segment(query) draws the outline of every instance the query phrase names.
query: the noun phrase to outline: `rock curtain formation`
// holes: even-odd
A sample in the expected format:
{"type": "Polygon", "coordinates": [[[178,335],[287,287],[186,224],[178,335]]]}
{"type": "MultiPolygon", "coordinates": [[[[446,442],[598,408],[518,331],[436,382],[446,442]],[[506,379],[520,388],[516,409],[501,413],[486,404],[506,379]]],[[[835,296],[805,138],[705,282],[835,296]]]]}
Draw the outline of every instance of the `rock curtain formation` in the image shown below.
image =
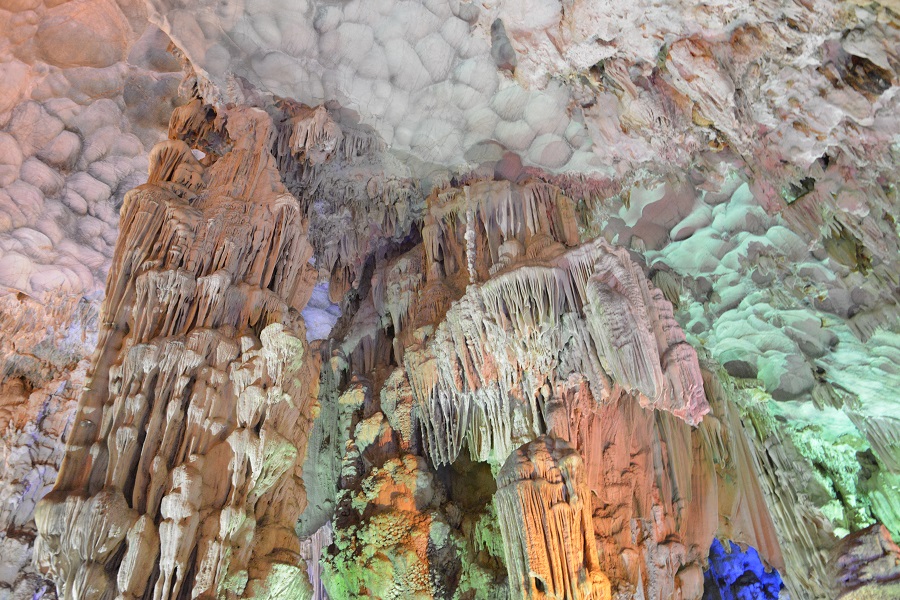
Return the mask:
{"type": "Polygon", "coordinates": [[[607,600],[611,598],[609,581],[600,570],[592,529],[590,508],[587,502],[590,498],[581,457],[564,442],[548,437],[542,437],[521,447],[507,460],[498,477],[497,503],[512,595],[525,598],[582,598],[594,600],[607,600]]]}

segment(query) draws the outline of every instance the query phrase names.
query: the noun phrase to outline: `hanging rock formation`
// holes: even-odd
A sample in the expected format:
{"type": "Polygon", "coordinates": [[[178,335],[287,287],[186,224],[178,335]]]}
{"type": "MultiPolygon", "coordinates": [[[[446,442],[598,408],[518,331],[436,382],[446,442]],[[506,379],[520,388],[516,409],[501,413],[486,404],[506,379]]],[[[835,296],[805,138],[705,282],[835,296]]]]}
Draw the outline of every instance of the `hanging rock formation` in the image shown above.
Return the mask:
{"type": "MultiPolygon", "coordinates": [[[[320,501],[324,513],[333,505],[336,529],[356,532],[327,558],[333,582],[372,576],[380,569],[358,557],[392,555],[397,551],[365,549],[361,540],[383,539],[365,518],[374,502],[387,520],[376,472],[384,458],[366,458],[360,435],[379,422],[378,439],[391,440],[389,456],[422,453],[435,466],[438,477],[428,486],[441,490],[419,517],[433,524],[420,531],[423,538],[438,523],[458,524],[464,535],[453,553],[460,560],[479,547],[463,520],[459,523],[454,491],[460,484],[440,474],[491,472],[498,488],[495,515],[481,503],[471,508],[477,521],[503,532],[505,565],[512,598],[539,592],[529,573],[541,564],[540,586],[561,598],[615,593],[650,598],[698,598],[703,588],[702,561],[717,530],[761,548],[772,563],[783,566],[779,542],[751,463],[753,457],[742,433],[729,434],[741,421],[730,415],[718,378],[704,372],[672,316],[672,305],[649,281],[627,252],[600,240],[569,247],[554,236],[577,231],[575,212],[564,210],[571,202],[558,187],[538,182],[521,184],[486,180],[444,190],[429,197],[422,241],[410,249],[389,246],[371,269],[371,282],[342,327],[343,343],[334,349],[325,379],[345,393],[323,395],[323,412],[332,403],[335,430],[313,432],[314,440],[330,440],[345,455],[340,477],[306,465],[319,489],[335,486],[333,497],[320,501]],[[518,463],[540,439],[562,451],[578,480],[568,483],[581,499],[557,512],[577,511],[585,550],[565,561],[551,542],[530,539],[546,529],[542,511],[519,507],[518,463]],[[590,292],[592,284],[609,296],[629,294],[633,302],[603,301],[590,292]],[[614,371],[626,353],[641,360],[628,371],[614,371]],[[505,214],[511,227],[509,239],[488,223],[502,223],[505,214]],[[350,513],[340,499],[354,498],[350,513]],[[608,592],[602,582],[607,575],[612,582],[608,592]]],[[[463,568],[457,589],[462,591],[474,575],[463,568]]],[[[478,589],[475,597],[495,597],[495,587],[478,589]]],[[[418,591],[440,597],[439,588],[425,587],[418,591]]],[[[478,562],[491,574],[497,566],[478,562]]]]}
{"type": "Polygon", "coordinates": [[[708,410],[696,356],[673,319],[671,305],[652,287],[623,249],[615,249],[600,239],[565,251],[577,241],[577,228],[570,200],[546,183],[517,186],[504,182],[483,182],[465,187],[462,194],[449,191],[430,198],[441,219],[423,231],[428,277],[415,283],[426,294],[452,286],[464,259],[467,270],[488,281],[467,286],[465,293],[452,307],[434,296],[421,314],[407,300],[391,306],[394,330],[402,339],[410,322],[415,329],[440,320],[433,334],[424,333],[425,343],[415,341],[403,354],[423,420],[424,434],[431,455],[437,463],[452,463],[465,442],[474,459],[500,465],[519,443],[542,433],[540,423],[548,398],[539,390],[574,371],[586,375],[597,398],[608,396],[616,384],[641,396],[643,405],[667,410],[695,425],[708,410]],[[458,241],[462,229],[467,246],[458,241]]]}

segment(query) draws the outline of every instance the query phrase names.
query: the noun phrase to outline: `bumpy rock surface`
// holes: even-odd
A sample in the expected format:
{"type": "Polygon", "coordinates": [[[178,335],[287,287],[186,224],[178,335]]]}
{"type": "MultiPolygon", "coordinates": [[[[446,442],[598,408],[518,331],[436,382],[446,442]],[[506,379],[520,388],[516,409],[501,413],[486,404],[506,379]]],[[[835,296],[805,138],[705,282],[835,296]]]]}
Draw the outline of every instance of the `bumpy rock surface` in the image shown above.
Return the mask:
{"type": "Polygon", "coordinates": [[[96,345],[99,325],[97,317],[118,231],[119,210],[126,192],[146,180],[148,149],[163,138],[172,108],[178,104],[177,89],[182,76],[180,61],[166,50],[170,40],[146,19],[146,12],[140,4],[89,0],[76,2],[5,2],[0,8],[0,192],[0,370],[2,374],[0,476],[4,508],[0,509],[0,556],[11,558],[0,579],[0,596],[14,592],[24,597],[53,595],[53,584],[40,578],[31,567],[31,546],[34,535],[33,506],[54,483],[89,358],[96,345]]]}
{"type": "Polygon", "coordinates": [[[895,597],[900,591],[900,549],[893,541],[884,526],[875,525],[851,534],[842,540],[834,555],[832,566],[836,574],[835,587],[838,598],[857,599],[875,599],[895,597]]]}
{"type": "Polygon", "coordinates": [[[179,598],[184,587],[193,595],[254,597],[303,592],[308,586],[305,570],[297,568],[300,546],[292,528],[306,505],[300,471],[315,400],[316,361],[307,357],[301,311],[312,288],[303,275],[311,252],[297,201],[282,185],[268,147],[275,132],[270,117],[252,107],[222,114],[223,134],[236,141],[207,168],[199,164],[184,141],[171,140],[152,150],[149,182],[127,194],[122,212],[122,225],[101,316],[100,340],[76,414],[57,484],[37,509],[36,561],[54,579],[61,594],[71,598],[142,597],[149,589],[156,598],[179,598]],[[257,241],[236,246],[234,239],[257,241]]]}

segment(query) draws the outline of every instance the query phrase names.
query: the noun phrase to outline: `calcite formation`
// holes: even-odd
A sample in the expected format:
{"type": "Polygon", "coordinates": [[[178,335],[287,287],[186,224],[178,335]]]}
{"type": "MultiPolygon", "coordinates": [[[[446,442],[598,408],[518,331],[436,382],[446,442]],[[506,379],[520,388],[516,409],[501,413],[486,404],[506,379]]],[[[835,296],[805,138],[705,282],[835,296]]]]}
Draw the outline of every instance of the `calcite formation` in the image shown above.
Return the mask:
{"type": "Polygon", "coordinates": [[[590,494],[585,475],[583,459],[563,441],[547,436],[543,436],[522,446],[509,457],[499,472],[496,498],[512,592],[518,598],[583,598],[587,600],[607,600],[611,598],[609,580],[600,570],[589,505],[590,494]]]}
{"type": "Polygon", "coordinates": [[[577,245],[577,228],[570,200],[556,188],[537,182],[522,186],[501,182],[481,182],[429,197],[432,211],[442,218],[423,230],[426,278],[410,273],[401,261],[399,274],[388,266],[387,295],[395,289],[420,289],[428,301],[416,306],[405,296],[380,302],[390,309],[395,336],[409,339],[408,328],[417,329],[402,355],[422,416],[423,436],[435,463],[452,463],[465,443],[474,459],[500,465],[520,441],[540,434],[551,417],[550,387],[576,373],[585,374],[598,398],[611,394],[613,384],[640,395],[642,404],[667,410],[694,424],[708,411],[696,355],[672,318],[672,308],[657,289],[653,294],[645,277],[635,267],[627,253],[600,240],[566,250],[564,244],[577,245]],[[454,304],[450,286],[464,268],[470,281],[463,296],[454,304]],[[442,321],[431,335],[422,329],[437,320],[442,321]],[[500,230],[489,234],[496,222],[500,230]]]}
{"type": "Polygon", "coordinates": [[[717,591],[722,599],[742,596],[762,599],[776,599],[783,594],[784,588],[780,575],[776,570],[766,567],[761,561],[757,552],[752,548],[743,549],[732,543],[727,550],[718,540],[714,540],[709,557],[710,567],[705,576],[705,586],[714,597],[717,591]]]}
{"type": "Polygon", "coordinates": [[[836,575],[835,582],[836,597],[849,599],[860,598],[890,598],[900,593],[900,549],[893,541],[884,526],[875,525],[854,533],[844,538],[834,554],[831,565],[836,575]]]}
{"type": "Polygon", "coordinates": [[[27,598],[637,599],[898,597],[900,523],[900,352],[898,180],[900,159],[900,5],[846,0],[675,2],[452,0],[177,2],[169,0],[10,0],[0,10],[0,600],[27,598]]]}
{"type": "MultiPolygon", "coordinates": [[[[340,477],[318,471],[317,488],[328,479],[336,491],[332,507],[351,490],[358,515],[383,492],[371,479],[382,459],[366,459],[358,444],[364,424],[377,422],[395,437],[395,452],[422,451],[438,469],[472,469],[479,463],[497,479],[496,514],[502,533],[511,597],[543,593],[562,598],[608,595],[602,582],[608,577],[616,593],[644,597],[698,597],[703,588],[702,559],[716,530],[764,549],[769,560],[783,566],[775,525],[763,508],[765,500],[754,471],[753,454],[741,432],[744,427],[725,402],[719,378],[704,372],[673,318],[672,304],[648,280],[626,251],[601,240],[578,244],[578,221],[567,197],[558,187],[538,182],[479,181],[433,194],[427,199],[429,216],[420,244],[375,262],[367,297],[361,298],[328,370],[335,386],[334,368],[347,373],[347,392],[335,399],[337,430],[313,434],[323,441],[338,433],[354,469],[344,463],[340,477]],[[568,484],[581,499],[554,510],[580,513],[576,535],[593,529],[596,554],[589,544],[576,558],[538,536],[546,527],[540,510],[518,508],[515,460],[549,434],[579,479],[568,484]],[[632,302],[605,302],[590,293],[592,285],[614,298],[616,294],[632,298],[632,302]],[[511,228],[508,239],[485,224],[501,222],[506,215],[511,228]],[[625,355],[642,359],[616,372],[625,355]]],[[[351,557],[368,554],[357,545],[337,544],[331,577],[355,577],[361,563],[351,557]]],[[[421,512],[452,522],[458,506],[451,498],[421,512]]],[[[348,526],[338,503],[336,529],[348,526]]],[[[455,552],[460,558],[473,550],[464,545],[455,552]]],[[[480,520],[492,514],[479,506],[480,520]]]]}
{"type": "Polygon", "coordinates": [[[301,311],[311,291],[305,273],[311,252],[297,200],[282,185],[268,147],[275,132],[269,116],[249,107],[220,116],[224,135],[235,140],[213,163],[203,167],[182,140],[164,142],[151,151],[149,182],[127,194],[122,211],[122,227],[107,285],[98,348],[76,413],[57,483],[37,509],[36,561],[56,582],[60,594],[68,598],[142,597],[175,598],[182,595],[251,597],[303,592],[308,585],[305,570],[298,567],[300,546],[292,528],[306,504],[300,471],[315,400],[316,361],[307,356],[301,311]]]}

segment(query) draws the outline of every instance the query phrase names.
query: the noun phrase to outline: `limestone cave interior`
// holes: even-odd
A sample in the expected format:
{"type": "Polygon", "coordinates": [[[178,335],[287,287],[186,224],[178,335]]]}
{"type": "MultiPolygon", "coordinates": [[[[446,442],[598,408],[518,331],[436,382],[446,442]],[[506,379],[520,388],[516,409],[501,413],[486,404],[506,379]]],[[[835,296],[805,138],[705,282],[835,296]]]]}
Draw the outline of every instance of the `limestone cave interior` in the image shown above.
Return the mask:
{"type": "Polygon", "coordinates": [[[900,0],[0,0],[0,600],[350,600],[900,600],[900,108],[900,0]]]}

